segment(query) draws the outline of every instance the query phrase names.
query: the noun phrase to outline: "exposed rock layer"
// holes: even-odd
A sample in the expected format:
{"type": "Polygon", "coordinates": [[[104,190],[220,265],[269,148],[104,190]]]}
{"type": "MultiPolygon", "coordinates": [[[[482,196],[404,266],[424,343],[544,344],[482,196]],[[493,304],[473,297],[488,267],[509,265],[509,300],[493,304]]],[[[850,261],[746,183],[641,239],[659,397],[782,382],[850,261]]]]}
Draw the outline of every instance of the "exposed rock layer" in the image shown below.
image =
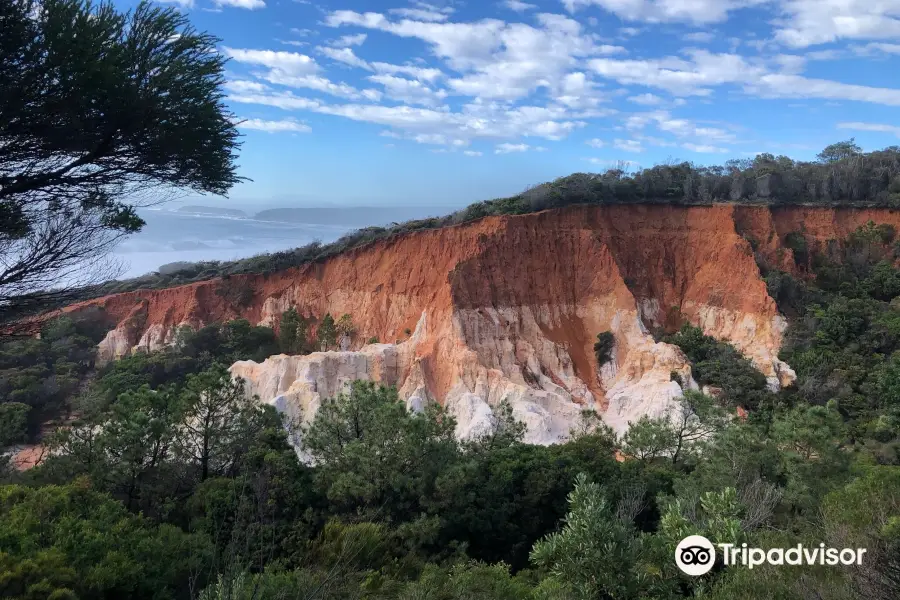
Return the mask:
{"type": "Polygon", "coordinates": [[[154,349],[170,342],[178,325],[192,326],[239,317],[275,325],[281,312],[292,305],[309,318],[350,313],[357,327],[356,352],[318,353],[305,357],[272,357],[263,364],[239,363],[233,367],[262,398],[309,418],[319,402],[354,377],[395,383],[412,406],[432,399],[443,403],[458,417],[460,436],[472,435],[491,427],[491,407],[508,398],[517,416],[529,424],[529,441],[547,443],[565,437],[583,409],[599,409],[608,423],[620,430],[641,414],[660,414],[682,390],[670,377],[674,370],[690,382],[690,370],[678,348],[655,342],[649,331],[690,321],[717,338],[728,340],[753,360],[774,387],[793,380],[792,370],[777,359],[785,325],[760,275],[751,246],[770,264],[791,272],[801,270],[782,241],[789,232],[801,232],[812,245],[843,238],[869,220],[900,226],[900,211],[786,207],[633,205],[571,208],[527,215],[489,218],[473,223],[386,239],[322,262],[270,275],[238,276],[163,290],[131,292],[93,300],[85,304],[103,306],[120,324],[100,345],[100,358],[108,360],[136,349],[154,349]],[[609,330],[615,335],[614,359],[600,367],[592,349],[597,333],[609,330]],[[392,344],[361,345],[372,336],[392,344]]]}

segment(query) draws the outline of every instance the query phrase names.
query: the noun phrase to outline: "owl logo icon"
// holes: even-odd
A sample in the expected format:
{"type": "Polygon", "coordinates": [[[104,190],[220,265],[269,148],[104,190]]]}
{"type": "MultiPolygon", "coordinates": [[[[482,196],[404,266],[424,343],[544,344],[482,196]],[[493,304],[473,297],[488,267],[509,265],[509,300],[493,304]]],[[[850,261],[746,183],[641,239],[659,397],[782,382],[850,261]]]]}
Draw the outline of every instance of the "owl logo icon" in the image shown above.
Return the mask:
{"type": "Polygon", "coordinates": [[[675,562],[679,569],[686,574],[692,576],[704,575],[711,570],[715,563],[715,550],[713,545],[707,538],[697,535],[687,537],[680,541],[675,550],[675,562]]]}

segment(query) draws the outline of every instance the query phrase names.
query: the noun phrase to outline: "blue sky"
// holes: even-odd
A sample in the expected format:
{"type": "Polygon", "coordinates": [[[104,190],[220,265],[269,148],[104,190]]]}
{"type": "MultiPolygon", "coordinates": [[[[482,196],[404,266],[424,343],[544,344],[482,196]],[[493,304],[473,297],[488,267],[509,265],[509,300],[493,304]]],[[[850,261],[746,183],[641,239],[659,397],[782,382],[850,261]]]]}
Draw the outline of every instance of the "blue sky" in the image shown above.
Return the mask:
{"type": "Polygon", "coordinates": [[[196,27],[221,37],[221,51],[229,56],[227,102],[244,122],[239,173],[254,180],[233,189],[232,201],[256,198],[283,204],[364,203],[449,205],[514,193],[532,184],[577,171],[601,171],[622,161],[645,166],[675,158],[707,164],[769,152],[809,160],[828,143],[852,137],[866,150],[900,143],[900,0],[486,0],[413,2],[372,0],[178,0],[196,27]]]}

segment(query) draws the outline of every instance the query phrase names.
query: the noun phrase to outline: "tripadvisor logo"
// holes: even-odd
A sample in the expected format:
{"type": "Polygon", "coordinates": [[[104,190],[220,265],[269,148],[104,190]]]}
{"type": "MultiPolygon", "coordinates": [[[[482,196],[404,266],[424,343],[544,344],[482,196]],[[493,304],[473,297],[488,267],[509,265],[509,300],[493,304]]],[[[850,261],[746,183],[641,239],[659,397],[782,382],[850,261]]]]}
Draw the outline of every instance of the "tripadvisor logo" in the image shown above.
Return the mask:
{"type": "MultiPolygon", "coordinates": [[[[763,564],[778,565],[821,565],[825,566],[848,565],[861,565],[866,552],[866,548],[827,548],[823,542],[816,547],[805,547],[801,544],[788,548],[772,548],[768,550],[748,547],[746,543],[740,545],[734,544],[722,543],[717,545],[722,554],[723,564],[727,566],[741,565],[752,569],[763,564]]],[[[716,555],[715,546],[706,538],[697,534],[682,539],[675,550],[675,562],[679,569],[687,575],[696,576],[704,575],[711,570],[715,563],[716,555]]]]}
{"type": "Polygon", "coordinates": [[[713,545],[707,538],[697,535],[685,537],[676,547],[675,556],[676,565],[687,575],[696,576],[704,575],[711,570],[715,562],[715,550],[713,545]]]}

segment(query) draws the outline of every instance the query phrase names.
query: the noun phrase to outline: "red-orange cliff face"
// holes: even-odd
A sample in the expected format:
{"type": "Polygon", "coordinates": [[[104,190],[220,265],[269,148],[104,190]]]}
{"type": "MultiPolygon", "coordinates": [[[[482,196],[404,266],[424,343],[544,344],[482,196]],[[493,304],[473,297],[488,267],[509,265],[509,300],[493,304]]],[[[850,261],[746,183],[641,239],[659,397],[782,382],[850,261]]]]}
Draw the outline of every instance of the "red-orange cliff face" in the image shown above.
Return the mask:
{"type": "Polygon", "coordinates": [[[458,418],[460,434],[475,434],[490,422],[491,408],[507,398],[518,417],[527,422],[531,441],[548,442],[565,435],[583,408],[598,408],[609,423],[620,430],[637,415],[662,413],[682,390],[670,377],[675,370],[690,382],[689,367],[676,347],[654,342],[649,330],[690,321],[717,338],[729,340],[755,362],[775,386],[793,380],[791,369],[776,359],[785,325],[760,275],[749,239],[770,264],[795,271],[792,253],[782,245],[787,233],[802,232],[813,244],[844,237],[870,220],[900,226],[900,211],[729,206],[704,207],[640,206],[577,207],[528,215],[488,218],[475,223],[395,237],[318,263],[270,275],[240,276],[163,290],[133,292],[106,297],[69,308],[100,304],[120,325],[100,344],[101,358],[110,359],[139,348],[154,349],[170,342],[178,325],[193,326],[240,317],[270,325],[291,305],[310,318],[350,313],[357,328],[353,353],[314,354],[310,357],[275,357],[263,364],[239,363],[232,369],[266,400],[293,403],[309,412],[338,379],[362,376],[394,383],[412,404],[430,399],[445,403],[458,418]],[[592,349],[597,333],[610,330],[615,337],[614,359],[600,367],[592,349]],[[253,290],[249,303],[230,300],[238,289],[253,290]],[[371,336],[395,344],[361,347],[371,336]]]}

